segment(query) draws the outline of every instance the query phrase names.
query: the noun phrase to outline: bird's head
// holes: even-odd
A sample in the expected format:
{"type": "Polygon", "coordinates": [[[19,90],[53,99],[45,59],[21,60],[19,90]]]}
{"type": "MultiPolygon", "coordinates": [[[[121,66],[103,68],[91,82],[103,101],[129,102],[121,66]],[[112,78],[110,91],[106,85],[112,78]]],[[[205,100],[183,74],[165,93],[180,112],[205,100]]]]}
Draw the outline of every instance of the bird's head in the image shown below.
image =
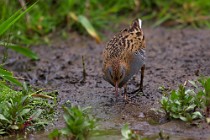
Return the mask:
{"type": "Polygon", "coordinates": [[[125,65],[124,65],[118,61],[113,61],[112,63],[105,68],[104,72],[105,76],[104,74],[105,81],[106,80],[115,87],[115,92],[117,96],[118,94],[118,87],[121,87],[124,79],[126,75],[126,69],[125,65]]]}

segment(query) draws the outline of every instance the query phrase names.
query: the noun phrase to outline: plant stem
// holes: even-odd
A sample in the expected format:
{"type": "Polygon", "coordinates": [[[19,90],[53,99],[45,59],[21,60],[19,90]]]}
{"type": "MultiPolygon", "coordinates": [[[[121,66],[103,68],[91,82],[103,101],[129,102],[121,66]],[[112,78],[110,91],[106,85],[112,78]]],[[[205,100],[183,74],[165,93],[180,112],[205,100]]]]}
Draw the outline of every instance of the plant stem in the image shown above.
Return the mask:
{"type": "MultiPolygon", "coordinates": [[[[24,0],[19,0],[19,2],[24,11],[28,8],[27,7],[26,4],[24,0]]],[[[29,24],[30,22],[30,16],[27,12],[26,14],[26,21],[27,25],[31,25],[29,24]]]]}
{"type": "Polygon", "coordinates": [[[86,79],[87,74],[86,71],[84,59],[84,56],[82,56],[82,60],[83,70],[83,78],[82,82],[84,82],[86,79]]]}

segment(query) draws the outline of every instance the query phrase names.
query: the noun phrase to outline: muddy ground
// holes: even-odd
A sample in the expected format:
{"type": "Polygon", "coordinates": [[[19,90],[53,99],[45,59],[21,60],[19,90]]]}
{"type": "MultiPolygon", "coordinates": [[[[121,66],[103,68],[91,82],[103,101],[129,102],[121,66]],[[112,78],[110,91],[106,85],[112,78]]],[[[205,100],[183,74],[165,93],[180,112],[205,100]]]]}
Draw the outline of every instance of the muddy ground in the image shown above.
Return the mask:
{"type": "MultiPolygon", "coordinates": [[[[104,42],[98,44],[88,37],[81,36],[76,33],[69,33],[68,39],[59,39],[60,37],[55,36],[52,41],[52,44],[48,46],[42,45],[33,47],[33,50],[40,55],[40,61],[32,61],[23,57],[11,56],[17,60],[7,65],[9,69],[14,71],[16,76],[20,76],[33,85],[41,88],[48,88],[51,90],[57,90],[59,94],[59,104],[62,104],[69,100],[73,103],[83,106],[91,106],[93,115],[99,119],[100,129],[120,129],[123,124],[128,123],[134,129],[141,130],[142,135],[149,135],[158,133],[161,130],[166,133],[178,136],[183,136],[187,138],[202,139],[210,138],[210,127],[203,123],[197,126],[192,126],[180,121],[170,121],[166,120],[165,115],[157,112],[160,107],[159,101],[162,95],[158,89],[159,86],[164,85],[165,87],[176,88],[186,80],[192,80],[197,78],[196,74],[210,75],[210,30],[182,29],[177,29],[155,28],[157,29],[146,28],[144,31],[146,36],[147,46],[146,52],[147,56],[144,84],[144,93],[128,94],[130,103],[126,103],[121,96],[116,99],[114,92],[114,88],[109,84],[103,80],[101,71],[102,65],[102,59],[101,54],[107,40],[111,38],[113,34],[110,30],[104,32],[106,38],[104,42]],[[87,75],[85,82],[80,82],[83,78],[82,56],[84,55],[87,75]]],[[[138,88],[140,77],[140,73],[129,82],[128,87],[130,92],[138,88]]],[[[57,127],[63,127],[62,116],[55,124],[57,127]]],[[[118,27],[120,31],[123,27],[118,27]]],[[[119,90],[122,94],[123,89],[119,90]]]]}

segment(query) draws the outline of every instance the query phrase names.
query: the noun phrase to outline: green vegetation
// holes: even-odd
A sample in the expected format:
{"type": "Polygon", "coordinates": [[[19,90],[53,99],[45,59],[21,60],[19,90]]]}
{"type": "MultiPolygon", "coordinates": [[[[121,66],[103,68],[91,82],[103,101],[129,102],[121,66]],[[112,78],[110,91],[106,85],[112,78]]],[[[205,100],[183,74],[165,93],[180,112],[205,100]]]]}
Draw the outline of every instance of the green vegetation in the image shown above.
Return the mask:
{"type": "Polygon", "coordinates": [[[205,107],[208,108],[210,107],[210,77],[202,77],[200,78],[196,81],[189,81],[195,88],[197,92],[197,94],[204,95],[204,96],[203,98],[205,107]],[[203,88],[198,87],[200,86],[203,88]]]}
{"type": "MultiPolygon", "coordinates": [[[[190,88],[186,89],[186,87],[182,85],[180,85],[178,90],[171,90],[168,96],[165,90],[163,88],[163,93],[164,95],[161,100],[162,109],[163,109],[170,118],[180,119],[184,121],[192,122],[195,119],[199,119],[203,118],[203,112],[204,108],[205,108],[209,109],[210,101],[209,103],[210,91],[210,77],[201,77],[203,78],[199,78],[196,82],[194,81],[188,81],[196,88],[190,88]]],[[[209,112],[205,112],[207,113],[207,117],[209,112]]]]}
{"type": "MultiPolygon", "coordinates": [[[[187,26],[189,25],[195,27],[210,27],[210,18],[209,13],[210,5],[208,0],[198,1],[200,0],[190,0],[186,1],[180,0],[167,1],[161,0],[133,0],[125,1],[117,0],[113,1],[83,0],[66,0],[64,1],[48,0],[43,1],[39,0],[30,12],[26,14],[25,18],[22,18],[14,27],[11,31],[10,39],[13,43],[16,42],[20,42],[24,44],[36,44],[42,41],[49,43],[48,35],[53,32],[57,32],[61,33],[70,31],[74,30],[80,33],[86,34],[86,32],[100,43],[100,37],[97,32],[101,29],[108,29],[110,21],[115,22],[120,22],[120,21],[124,15],[127,20],[128,16],[131,20],[137,17],[140,17],[144,20],[155,22],[154,26],[162,25],[174,26],[187,26]]],[[[13,15],[16,11],[22,7],[23,9],[37,1],[35,0],[30,1],[22,0],[22,3],[15,1],[10,1],[4,0],[0,2],[0,9],[2,9],[0,16],[1,21],[4,21],[9,16],[13,15]]]]}
{"type": "Polygon", "coordinates": [[[25,87],[26,88],[21,91],[17,91],[13,90],[6,85],[5,83],[1,82],[0,85],[1,85],[0,90],[0,135],[4,135],[13,134],[24,131],[34,129],[38,130],[43,129],[46,124],[53,121],[54,115],[55,112],[53,108],[56,106],[56,100],[52,100],[55,96],[56,95],[51,93],[52,96],[46,95],[50,93],[44,92],[38,93],[33,91],[32,89],[25,86],[25,87]],[[52,101],[49,100],[50,97],[52,101]],[[42,97],[43,98],[38,98],[38,97],[42,97]]]}
{"type": "MultiPolygon", "coordinates": [[[[63,138],[64,137],[68,138],[66,139],[77,140],[84,140],[90,138],[90,136],[95,136],[110,135],[110,131],[107,135],[106,131],[108,130],[103,131],[99,130],[96,129],[96,119],[93,118],[93,116],[89,115],[87,111],[91,108],[82,108],[79,106],[75,106],[71,105],[71,107],[69,107],[63,106],[64,115],[63,115],[65,122],[66,126],[60,130],[57,129],[57,128],[52,131],[49,135],[49,138],[58,140],[63,138]]],[[[121,132],[122,136],[122,140],[143,140],[136,132],[128,128],[130,127],[127,124],[122,127],[121,132]]]]}
{"type": "MultiPolygon", "coordinates": [[[[0,22],[0,37],[5,34],[5,32],[15,24],[27,11],[31,10],[31,8],[35,5],[33,5],[24,11],[22,13],[21,10],[19,10],[16,12],[9,18],[2,22],[0,22]]],[[[38,59],[37,55],[30,50],[30,49],[17,45],[10,43],[7,41],[0,41],[0,47],[5,47],[6,51],[8,50],[6,49],[11,49],[21,54],[33,59],[38,59]]],[[[2,61],[4,63],[0,65],[0,77],[4,79],[5,80],[10,81],[10,82],[19,86],[22,86],[22,84],[14,77],[12,73],[2,68],[3,65],[7,58],[5,55],[2,61]]]]}
{"type": "Polygon", "coordinates": [[[156,22],[153,26],[157,26],[161,24],[171,26],[178,26],[185,27],[191,25],[189,26],[198,27],[210,27],[210,19],[209,12],[210,4],[208,0],[201,0],[203,1],[197,0],[189,0],[185,1],[181,0],[173,0],[169,1],[163,0],[143,0],[141,1],[142,7],[141,6],[142,11],[139,12],[144,12],[144,17],[148,19],[156,20],[156,22]]]}
{"type": "Polygon", "coordinates": [[[123,126],[121,130],[121,133],[123,138],[120,140],[141,140],[140,136],[136,133],[134,132],[136,131],[132,131],[130,128],[129,130],[129,126],[127,124],[123,126]]]}
{"type": "MultiPolygon", "coordinates": [[[[47,98],[51,96],[43,95],[44,94],[48,94],[43,92],[39,95],[30,88],[30,89],[24,84],[18,81],[14,76],[12,72],[8,71],[3,68],[5,62],[7,58],[5,55],[2,61],[4,63],[0,65],[0,122],[0,135],[6,135],[13,134],[24,131],[34,129],[38,130],[39,129],[43,129],[45,124],[46,124],[50,121],[52,121],[54,116],[54,112],[53,107],[55,107],[55,102],[48,103],[49,101],[45,99],[39,98],[35,98],[35,96],[47,98]],[[22,88],[22,90],[13,90],[9,84],[5,82],[7,81],[22,88]]],[[[6,31],[10,29],[23,15],[31,9],[35,5],[33,5],[24,11],[19,10],[12,15],[11,17],[0,23],[0,36],[4,35],[6,31]]],[[[19,53],[32,59],[38,59],[37,55],[27,48],[14,44],[10,43],[4,40],[0,42],[0,46],[5,48],[5,50],[11,49],[19,53]]]]}
{"type": "Polygon", "coordinates": [[[160,131],[156,137],[155,135],[152,137],[141,137],[141,134],[140,136],[139,131],[135,131],[130,129],[128,125],[129,124],[125,124],[122,128],[121,131],[122,139],[120,140],[151,140],[156,139],[165,140],[169,140],[169,136],[162,133],[164,132],[160,131]]]}
{"type": "Polygon", "coordinates": [[[172,90],[170,93],[169,97],[163,96],[161,100],[161,104],[167,115],[172,118],[178,119],[178,118],[184,121],[190,121],[190,122],[194,119],[202,118],[201,112],[194,110],[199,106],[201,106],[203,102],[197,102],[202,95],[199,95],[199,96],[192,90],[186,90],[186,88],[184,86],[180,85],[178,90],[172,90]]]}
{"type": "MultiPolygon", "coordinates": [[[[5,62],[7,58],[5,55],[0,66],[0,124],[0,135],[5,135],[14,134],[28,130],[34,129],[38,130],[39,129],[43,129],[45,124],[53,120],[54,116],[54,111],[53,107],[55,107],[56,103],[55,101],[48,102],[50,101],[47,99],[54,99],[54,97],[48,96],[48,93],[39,91],[35,92],[25,84],[23,84],[17,80],[12,73],[8,71],[3,68],[5,62]],[[7,83],[7,81],[18,86],[23,90],[13,90],[11,85],[7,83]]],[[[13,14],[10,18],[0,22],[0,36],[4,35],[6,31],[12,27],[23,15],[31,9],[35,5],[32,5],[28,8],[24,10],[26,11],[19,10],[13,14]]],[[[37,55],[27,48],[17,45],[10,43],[6,40],[2,40],[0,43],[1,47],[4,47],[6,51],[9,49],[11,49],[15,51],[32,59],[38,59],[37,55]]],[[[2,13],[4,13],[6,9],[2,9],[2,13]]]]}
{"type": "Polygon", "coordinates": [[[67,139],[76,140],[83,140],[88,138],[91,134],[92,130],[94,130],[96,126],[96,121],[92,116],[87,113],[87,109],[89,108],[82,108],[79,106],[72,106],[68,108],[68,107],[63,106],[63,109],[64,113],[63,117],[65,121],[66,127],[60,130],[56,129],[51,133],[50,133],[49,137],[52,139],[58,139],[62,136],[66,137],[67,139]]]}
{"type": "MultiPolygon", "coordinates": [[[[45,41],[48,41],[47,36],[49,33],[59,31],[55,29],[68,31],[71,30],[75,30],[81,33],[85,33],[85,30],[98,41],[100,41],[100,39],[94,28],[98,29],[104,27],[112,19],[114,19],[123,12],[124,13],[131,11],[135,7],[134,1],[123,1],[119,0],[115,1],[102,1],[92,0],[88,1],[84,0],[76,0],[78,1],[70,0],[60,1],[48,0],[43,1],[38,1],[31,11],[26,15],[26,19],[23,19],[16,24],[14,28],[13,34],[13,38],[15,38],[15,42],[19,41],[25,44],[33,44],[40,43],[40,38],[44,38],[45,41]]],[[[0,7],[3,11],[0,16],[0,19],[4,20],[9,15],[13,15],[14,11],[21,8],[20,2],[16,1],[1,1],[0,7]]],[[[24,3],[22,7],[29,5],[35,1],[30,1],[27,5],[24,3]]]]}
{"type": "MultiPolygon", "coordinates": [[[[10,82],[19,86],[23,86],[22,85],[13,75],[13,73],[1,68],[0,69],[0,77],[5,80],[10,82]]],[[[2,81],[1,79],[0,81],[2,81]]],[[[0,84],[1,86],[1,82],[0,84]]]]}

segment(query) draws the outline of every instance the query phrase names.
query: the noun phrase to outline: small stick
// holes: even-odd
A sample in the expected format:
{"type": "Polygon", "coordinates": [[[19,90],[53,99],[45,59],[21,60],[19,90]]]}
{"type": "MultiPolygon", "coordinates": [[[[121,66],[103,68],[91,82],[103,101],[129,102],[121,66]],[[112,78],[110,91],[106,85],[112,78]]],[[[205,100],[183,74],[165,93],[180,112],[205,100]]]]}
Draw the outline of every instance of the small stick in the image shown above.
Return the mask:
{"type": "Polygon", "coordinates": [[[87,74],[86,71],[84,59],[84,56],[82,56],[82,60],[83,70],[83,81],[82,79],[83,83],[86,79],[87,74]]]}
{"type": "Polygon", "coordinates": [[[187,85],[187,81],[185,81],[184,84],[185,87],[187,85]]]}
{"type": "MultiPolygon", "coordinates": [[[[40,93],[44,91],[44,90],[48,90],[52,88],[42,88],[44,89],[39,89],[39,90],[34,92],[34,93],[31,94],[32,97],[37,97],[50,99],[54,99],[55,98],[49,95],[39,94],[40,93]]],[[[50,93],[54,92],[56,91],[53,91],[50,93]]]]}

